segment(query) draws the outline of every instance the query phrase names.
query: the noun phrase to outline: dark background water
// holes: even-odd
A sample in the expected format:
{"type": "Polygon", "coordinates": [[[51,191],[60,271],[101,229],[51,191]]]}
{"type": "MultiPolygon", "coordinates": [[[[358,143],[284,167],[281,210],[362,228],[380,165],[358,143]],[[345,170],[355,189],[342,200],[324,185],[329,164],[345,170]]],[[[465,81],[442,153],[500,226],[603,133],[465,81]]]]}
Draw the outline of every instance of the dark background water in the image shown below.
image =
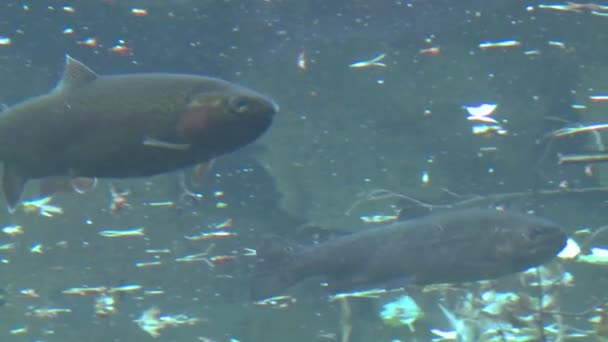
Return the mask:
{"type": "MultiPolygon", "coordinates": [[[[207,249],[209,242],[191,242],[182,238],[230,217],[239,236],[217,240],[213,255],[241,253],[243,247],[255,247],[264,235],[277,234],[308,239],[298,226],[306,224],[341,230],[361,229],[357,216],[392,212],[393,200],[366,202],[345,216],[347,209],[367,192],[381,187],[439,204],[458,200],[444,190],[465,196],[553,189],[564,179],[573,187],[603,185],[602,168],[586,178],[581,167],[557,167],[554,153],[590,149],[587,139],[570,139],[553,145],[546,159],[541,160],[547,146],[538,142],[543,135],[567,122],[602,121],[606,105],[590,102],[588,95],[606,92],[607,19],[587,12],[573,13],[537,9],[540,2],[499,0],[333,1],[294,1],[94,0],[57,3],[4,1],[0,6],[0,35],[12,38],[12,44],[0,47],[0,100],[9,105],[50,90],[60,76],[66,52],[101,74],[159,71],[204,74],[247,85],[273,97],[282,107],[271,130],[255,145],[218,160],[212,175],[192,187],[206,196],[199,202],[182,201],[176,174],[141,180],[121,180],[113,183],[131,190],[131,208],[115,214],[109,213],[109,181],[102,181],[95,192],[80,196],[60,194],[53,199],[66,213],[51,219],[23,213],[2,215],[2,224],[21,224],[26,233],[16,237],[3,236],[0,242],[16,242],[13,252],[0,252],[8,262],[0,266],[7,302],[0,310],[0,340],[128,341],[149,339],[133,322],[143,310],[155,305],[168,314],[182,313],[207,320],[192,327],[169,328],[160,339],[170,341],[195,340],[202,335],[221,342],[233,338],[243,341],[314,341],[321,332],[337,332],[340,319],[339,305],[326,303],[321,293],[304,294],[295,308],[282,311],[252,306],[247,296],[247,281],[253,262],[247,256],[211,269],[203,263],[180,264],[173,259],[207,249]],[[118,299],[118,313],[105,318],[95,318],[92,297],[73,298],[60,293],[68,287],[110,285],[137,283],[148,289],[163,289],[164,296],[127,295],[118,299]],[[504,119],[508,135],[489,138],[473,135],[462,106],[484,102],[499,103],[495,118],[504,119]],[[146,238],[104,239],[96,233],[103,228],[146,226],[146,238]],[[69,307],[74,312],[47,320],[27,316],[33,307],[69,307]],[[170,248],[172,254],[160,256],[162,267],[137,269],[133,263],[152,259],[145,248],[170,248]],[[386,68],[351,69],[348,64],[386,52],[386,68]],[[480,51],[481,41],[519,40],[521,47],[480,51]],[[145,201],[168,200],[179,202],[175,208],[150,208],[145,201]],[[25,299],[17,295],[22,288],[35,288],[41,299],[25,299]],[[121,41],[132,50],[120,55],[109,50],[121,41]],[[421,55],[418,50],[435,46],[442,48],[438,55],[421,55]],[[28,252],[30,247],[38,242],[46,246],[43,255],[28,252]],[[303,52],[307,58],[307,70],[298,69],[297,60],[303,52]],[[499,152],[480,155],[479,147],[496,146],[499,152]],[[147,8],[148,16],[134,16],[133,7],[147,8]],[[9,329],[28,327],[25,335],[11,335],[9,329]],[[96,47],[78,44],[89,37],[97,40],[96,47]],[[420,176],[424,170],[431,176],[429,184],[422,184],[420,176]],[[572,103],[586,104],[586,110],[572,110],[572,103]],[[212,193],[222,189],[226,197],[217,200],[212,193]],[[229,204],[225,210],[214,207],[219,200],[229,204]],[[550,45],[549,41],[563,42],[564,48],[550,45]],[[60,7],[73,6],[74,14],[60,7]],[[69,26],[74,34],[61,33],[69,26]]],[[[517,210],[532,208],[563,223],[568,227],[604,225],[603,195],[519,200],[509,203],[517,210]]],[[[355,303],[355,341],[387,340],[408,331],[386,329],[377,318],[377,303],[355,303]]],[[[586,280],[593,271],[580,271],[580,289],[594,289],[586,280]]],[[[428,324],[447,328],[442,316],[430,314],[428,324]]],[[[428,311],[437,311],[429,300],[428,311]]]]}

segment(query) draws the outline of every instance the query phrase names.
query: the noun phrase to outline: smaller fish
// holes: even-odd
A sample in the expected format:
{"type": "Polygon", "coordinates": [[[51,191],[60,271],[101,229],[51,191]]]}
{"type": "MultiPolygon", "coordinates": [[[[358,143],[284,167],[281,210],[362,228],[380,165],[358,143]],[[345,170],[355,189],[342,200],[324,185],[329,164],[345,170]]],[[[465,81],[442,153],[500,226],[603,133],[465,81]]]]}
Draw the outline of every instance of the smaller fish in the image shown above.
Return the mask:
{"type": "Polygon", "coordinates": [[[257,250],[258,264],[251,286],[252,296],[257,300],[279,295],[286,289],[308,278],[319,277],[326,281],[328,290],[333,293],[376,288],[395,289],[410,285],[423,285],[445,283],[457,283],[491,279],[522,271],[553,259],[565,247],[567,238],[562,228],[553,222],[529,215],[493,210],[456,210],[426,216],[406,221],[400,221],[381,227],[370,229],[309,246],[292,245],[278,238],[266,240],[257,250]]]}

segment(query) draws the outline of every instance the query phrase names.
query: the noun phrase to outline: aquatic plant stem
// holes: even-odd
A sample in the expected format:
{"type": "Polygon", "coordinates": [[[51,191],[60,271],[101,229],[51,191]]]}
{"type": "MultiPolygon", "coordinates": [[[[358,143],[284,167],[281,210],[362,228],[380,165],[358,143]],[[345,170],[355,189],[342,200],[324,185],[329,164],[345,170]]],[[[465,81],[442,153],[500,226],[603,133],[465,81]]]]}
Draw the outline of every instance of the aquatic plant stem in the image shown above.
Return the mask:
{"type": "Polygon", "coordinates": [[[544,296],[544,292],[542,284],[542,275],[539,267],[536,268],[537,281],[539,285],[538,288],[538,305],[539,309],[537,314],[536,321],[539,333],[539,342],[546,342],[546,337],[544,327],[544,312],[543,308],[544,304],[543,302],[544,296]]]}

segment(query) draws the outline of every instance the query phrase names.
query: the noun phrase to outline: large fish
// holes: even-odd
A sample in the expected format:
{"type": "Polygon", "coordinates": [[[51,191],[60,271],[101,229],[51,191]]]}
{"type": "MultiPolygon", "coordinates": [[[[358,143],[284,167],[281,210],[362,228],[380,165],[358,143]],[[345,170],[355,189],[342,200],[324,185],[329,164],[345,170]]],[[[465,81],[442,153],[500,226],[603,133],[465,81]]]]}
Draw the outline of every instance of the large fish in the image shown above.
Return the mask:
{"type": "Polygon", "coordinates": [[[492,210],[463,210],[430,215],[408,221],[400,221],[390,225],[344,236],[313,246],[290,246],[276,239],[266,241],[258,250],[258,266],[252,282],[252,294],[255,299],[262,299],[278,295],[284,290],[304,279],[317,276],[323,277],[332,293],[373,288],[397,288],[409,284],[424,285],[428,284],[465,282],[496,278],[545,263],[557,255],[564,248],[567,238],[562,228],[548,220],[528,215],[492,210]]]}
{"type": "Polygon", "coordinates": [[[63,78],[55,89],[49,94],[27,100],[8,109],[0,114],[0,161],[4,163],[3,188],[10,209],[17,204],[27,180],[52,176],[93,177],[112,177],[117,178],[150,176],[194,165],[242,147],[258,138],[270,125],[278,107],[272,100],[253,91],[219,79],[183,74],[136,74],[99,76],[83,64],[67,55],[63,78]]]}

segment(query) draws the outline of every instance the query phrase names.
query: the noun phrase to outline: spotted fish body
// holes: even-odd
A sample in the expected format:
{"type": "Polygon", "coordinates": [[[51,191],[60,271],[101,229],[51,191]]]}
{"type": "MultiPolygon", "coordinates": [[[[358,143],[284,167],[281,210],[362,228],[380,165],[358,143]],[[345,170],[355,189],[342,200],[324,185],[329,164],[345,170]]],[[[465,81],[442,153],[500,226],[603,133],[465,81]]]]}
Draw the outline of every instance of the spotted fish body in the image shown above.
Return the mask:
{"type": "Polygon", "coordinates": [[[0,159],[4,165],[3,190],[10,207],[16,204],[27,180],[52,176],[127,178],[150,176],[191,166],[235,150],[257,139],[270,125],[278,107],[272,100],[251,90],[219,79],[185,74],[135,74],[100,76],[81,63],[68,56],[63,77],[58,86],[49,94],[27,100],[7,109],[0,117],[0,159]]]}
{"type": "Polygon", "coordinates": [[[566,236],[563,230],[553,222],[535,216],[492,210],[462,210],[436,214],[408,221],[400,221],[390,225],[345,236],[312,246],[292,246],[275,239],[267,241],[258,250],[258,261],[257,270],[252,282],[252,294],[255,299],[262,299],[277,295],[286,289],[302,280],[313,277],[321,277],[328,283],[328,287],[333,293],[374,288],[392,288],[415,284],[420,285],[465,282],[496,278],[542,264],[556,256],[566,243],[566,236]]]}

